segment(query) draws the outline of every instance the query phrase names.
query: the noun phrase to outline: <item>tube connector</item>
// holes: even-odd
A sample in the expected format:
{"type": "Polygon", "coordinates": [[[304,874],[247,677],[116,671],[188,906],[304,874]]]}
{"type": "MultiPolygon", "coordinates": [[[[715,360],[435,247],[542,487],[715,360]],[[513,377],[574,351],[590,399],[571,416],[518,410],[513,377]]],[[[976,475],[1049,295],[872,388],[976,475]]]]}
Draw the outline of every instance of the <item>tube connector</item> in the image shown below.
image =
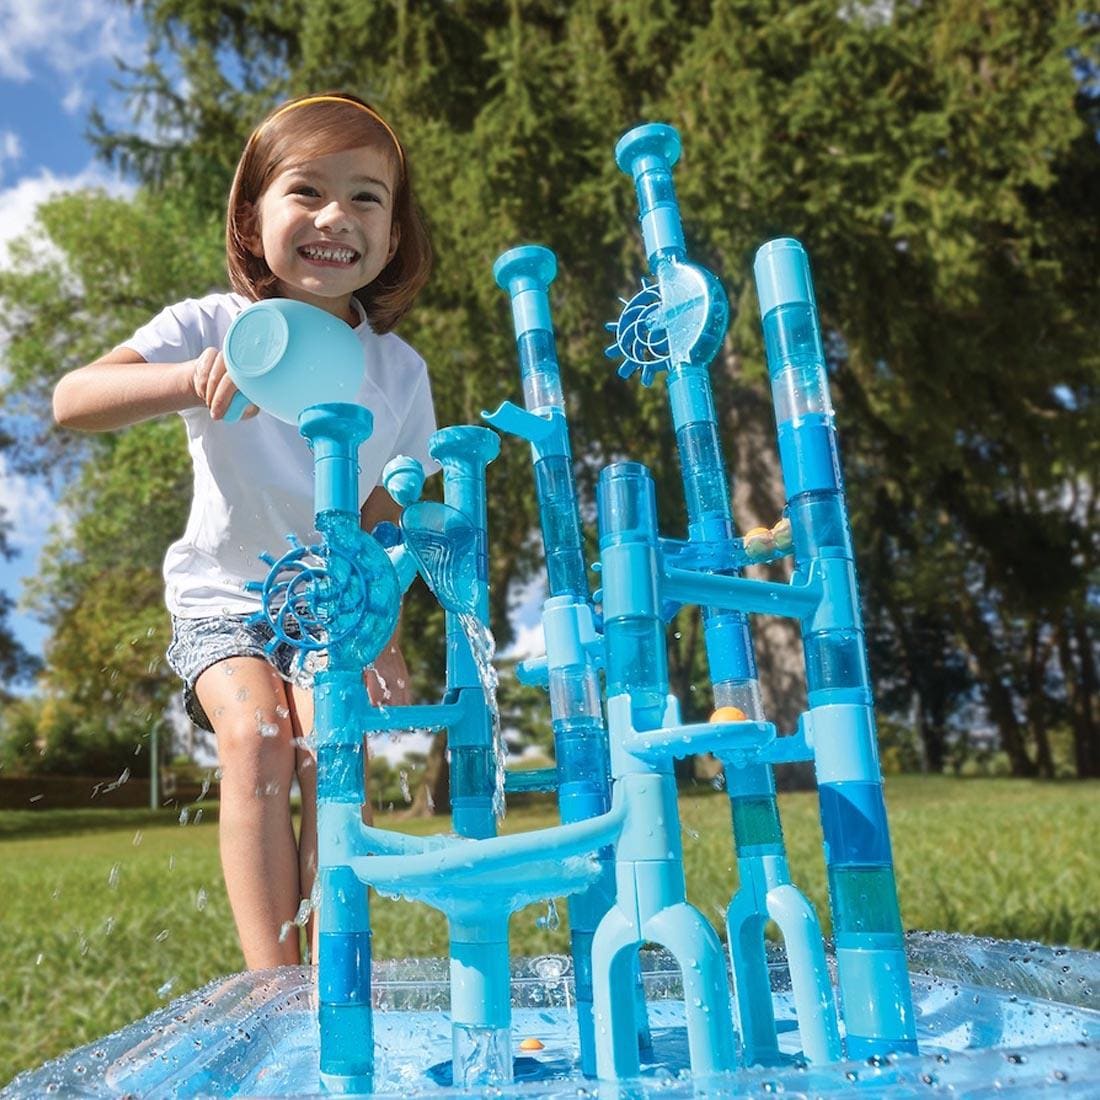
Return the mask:
{"type": "Polygon", "coordinates": [[[805,303],[817,308],[808,257],[801,243],[793,238],[778,238],[765,243],[758,249],[754,262],[754,273],[761,317],[766,317],[774,308],[790,304],[805,303]]]}
{"type": "Polygon", "coordinates": [[[672,168],[679,158],[681,146],[679,135],[673,127],[658,122],[635,127],[622,137],[616,145],[615,156],[618,167],[633,178],[638,199],[640,220],[647,256],[651,269],[655,271],[661,260],[671,258],[682,259],[685,253],[684,236],[672,179],[672,168]]]}
{"type": "Polygon", "coordinates": [[[493,276],[498,285],[510,294],[516,337],[537,329],[552,331],[547,291],[557,272],[556,257],[552,251],[540,245],[526,245],[511,249],[501,255],[493,265],[493,276]]]}

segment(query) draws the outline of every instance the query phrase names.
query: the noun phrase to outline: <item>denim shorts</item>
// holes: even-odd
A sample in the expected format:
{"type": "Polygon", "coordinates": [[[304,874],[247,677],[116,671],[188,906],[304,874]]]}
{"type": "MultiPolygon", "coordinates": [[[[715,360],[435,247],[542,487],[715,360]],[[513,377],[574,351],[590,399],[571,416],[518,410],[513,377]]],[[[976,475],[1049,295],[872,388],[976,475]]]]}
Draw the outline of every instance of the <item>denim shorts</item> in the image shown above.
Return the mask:
{"type": "Polygon", "coordinates": [[[302,662],[297,648],[280,641],[269,653],[267,647],[275,635],[265,622],[249,623],[250,615],[226,615],[196,619],[184,619],[172,615],[173,636],[166,653],[167,663],[184,682],[182,697],[185,710],[189,718],[203,730],[213,731],[213,726],[195,694],[195,684],[200,675],[213,665],[228,658],[243,656],[260,658],[270,664],[283,679],[301,686],[309,686],[311,662],[302,662]]]}

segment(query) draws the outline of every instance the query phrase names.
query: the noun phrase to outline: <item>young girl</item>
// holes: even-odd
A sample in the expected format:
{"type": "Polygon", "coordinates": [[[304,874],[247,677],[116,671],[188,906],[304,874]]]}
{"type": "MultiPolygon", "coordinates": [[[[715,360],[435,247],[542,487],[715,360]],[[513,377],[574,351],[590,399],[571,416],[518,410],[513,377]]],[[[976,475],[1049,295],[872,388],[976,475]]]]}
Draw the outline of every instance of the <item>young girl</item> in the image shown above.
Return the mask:
{"type": "MultiPolygon", "coordinates": [[[[250,136],[237,168],[228,203],[227,258],[233,294],[213,294],[171,305],[110,353],[62,378],[53,394],[57,423],[86,431],[110,430],[174,411],[183,417],[194,467],[194,494],[187,528],[165,558],[166,600],[174,626],[167,661],[183,680],[188,716],[216,735],[221,777],[219,837],[224,880],[248,968],[261,968],[299,962],[299,936],[280,933],[310,893],[316,866],[315,769],[301,739],[313,729],[309,689],[292,682],[294,652],[265,651],[272,632],[247,622],[260,605],[244,584],[267,574],[259,553],[281,554],[292,531],[307,545],[314,540],[312,455],[295,428],[250,406],[241,422],[222,421],[235,392],[220,351],[229,324],[252,300],[290,297],[320,307],[352,326],[364,346],[367,370],[357,401],[374,413],[374,433],[360,448],[362,526],[368,530],[399,511],[378,481],[383,467],[395,454],[409,454],[429,466],[426,441],[436,427],[427,373],[423,360],[391,330],[408,310],[428,277],[432,253],[411,189],[405,151],[392,129],[372,107],[354,96],[332,92],[293,99],[273,111],[250,136]],[[288,793],[296,772],[302,793],[301,835],[294,840],[288,793]]],[[[377,703],[386,684],[393,704],[405,704],[407,672],[395,636],[367,685],[377,703]]]]}

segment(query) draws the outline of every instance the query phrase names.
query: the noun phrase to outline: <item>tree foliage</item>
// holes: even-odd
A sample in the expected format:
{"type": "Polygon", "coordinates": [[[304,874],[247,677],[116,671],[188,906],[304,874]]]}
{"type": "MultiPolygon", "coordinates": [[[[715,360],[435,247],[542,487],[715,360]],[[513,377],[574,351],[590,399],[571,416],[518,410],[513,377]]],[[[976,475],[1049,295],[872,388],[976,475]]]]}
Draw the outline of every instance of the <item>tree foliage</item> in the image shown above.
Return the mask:
{"type": "MultiPolygon", "coordinates": [[[[688,0],[636,3],[459,0],[445,5],[401,1],[145,0],[140,6],[158,52],[130,74],[137,123],[132,132],[98,129],[103,152],[135,169],[146,187],[133,207],[150,239],[176,241],[180,262],[136,267],[129,249],[156,256],[143,242],[103,238],[105,223],[52,213],[69,280],[25,254],[20,284],[0,283],[0,300],[26,309],[13,378],[33,406],[69,355],[79,358],[109,324],[134,325],[165,302],[209,286],[215,231],[238,149],[255,117],[288,93],[338,86],[364,95],[392,118],[404,137],[439,256],[433,282],[401,331],[430,361],[440,423],[470,422],[518,389],[506,300],[489,276],[494,257],[519,241],[539,240],[557,251],[561,272],[551,291],[583,493],[602,461],[627,453],[654,468],[665,531],[676,535],[685,517],[662,390],[622,383],[602,357],[603,329],[644,272],[631,186],[611,161],[615,139],[633,123],[658,117],[678,126],[685,148],[677,179],[692,256],[722,274],[736,315],[714,376],[742,527],[775,521],[782,506],[750,266],[755,247],[772,236],[797,235],[811,252],[827,341],[875,670],[889,711],[918,719],[928,767],[943,767],[964,708],[979,700],[1019,775],[1054,770],[1048,730],[1062,723],[1073,729],[1078,774],[1100,773],[1100,718],[1095,649],[1098,273],[1097,20],[1067,2],[839,3],[835,0],[688,0]],[[127,268],[141,273],[110,291],[110,276],[127,268]]],[[[494,617],[504,641],[509,584],[538,565],[527,448],[509,444],[490,470],[494,617]]],[[[757,634],[778,636],[781,660],[762,657],[774,711],[787,722],[799,706],[791,634],[765,622],[757,634]]],[[[414,665],[422,635],[438,644],[439,620],[423,602],[409,609],[414,665]]],[[[690,682],[700,659],[682,628],[674,664],[690,682]]]]}

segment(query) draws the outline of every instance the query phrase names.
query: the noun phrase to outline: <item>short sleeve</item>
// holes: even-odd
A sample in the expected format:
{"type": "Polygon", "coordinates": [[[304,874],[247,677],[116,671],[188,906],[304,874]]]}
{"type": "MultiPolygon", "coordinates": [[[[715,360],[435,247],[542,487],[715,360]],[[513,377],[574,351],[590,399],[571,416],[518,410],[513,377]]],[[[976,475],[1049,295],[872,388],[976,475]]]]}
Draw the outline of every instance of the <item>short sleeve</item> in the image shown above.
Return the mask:
{"type": "Polygon", "coordinates": [[[194,311],[190,300],[165,308],[151,320],[136,331],[123,345],[139,354],[149,363],[176,363],[197,357],[203,349],[194,346],[200,336],[199,327],[195,324],[194,311]]]}
{"type": "Polygon", "coordinates": [[[441,467],[428,455],[428,440],[436,430],[436,420],[427,369],[420,360],[417,382],[404,419],[394,445],[392,456],[406,455],[420,461],[427,476],[435,472],[441,467]]]}
{"type": "Polygon", "coordinates": [[[244,297],[234,294],[214,293],[201,298],[184,300],[166,308],[135,332],[123,345],[135,351],[149,363],[173,363],[195,358],[209,347],[221,348],[225,334],[233,320],[249,303],[244,297]]]}

